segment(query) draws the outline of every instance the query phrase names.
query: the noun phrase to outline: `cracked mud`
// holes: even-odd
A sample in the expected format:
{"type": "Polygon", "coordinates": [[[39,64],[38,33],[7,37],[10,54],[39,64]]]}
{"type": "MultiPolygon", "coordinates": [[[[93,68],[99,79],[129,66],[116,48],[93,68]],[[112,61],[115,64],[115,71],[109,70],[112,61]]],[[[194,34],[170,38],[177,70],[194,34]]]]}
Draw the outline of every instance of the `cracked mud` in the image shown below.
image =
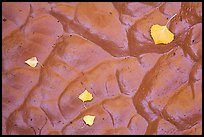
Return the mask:
{"type": "Polygon", "coordinates": [[[9,3],[3,2],[2,7],[2,102],[2,134],[124,134],[202,134],[202,92],[201,88],[202,82],[202,3],[182,3],[178,2],[164,3],[157,2],[153,3],[141,3],[137,2],[129,3],[118,2],[76,3],[31,2],[25,3],[9,3]],[[175,39],[170,43],[166,45],[155,45],[150,35],[150,27],[155,24],[165,25],[169,18],[174,14],[178,14],[170,23],[169,28],[175,35],[175,39]],[[86,88],[94,97],[92,101],[83,103],[78,97],[86,88]],[[36,56],[43,67],[38,64],[36,68],[31,68],[23,62],[32,56],[36,56]],[[89,114],[96,116],[93,126],[88,126],[83,122],[82,117],[89,114]]]}

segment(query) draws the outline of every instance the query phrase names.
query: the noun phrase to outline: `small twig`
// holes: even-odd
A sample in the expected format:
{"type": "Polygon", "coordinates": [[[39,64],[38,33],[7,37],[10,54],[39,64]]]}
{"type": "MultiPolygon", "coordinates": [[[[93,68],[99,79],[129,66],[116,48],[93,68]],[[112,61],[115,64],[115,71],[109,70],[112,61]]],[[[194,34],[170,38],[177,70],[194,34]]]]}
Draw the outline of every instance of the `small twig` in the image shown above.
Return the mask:
{"type": "Polygon", "coordinates": [[[172,19],[178,14],[174,14],[167,22],[165,26],[169,25],[168,24],[171,20],[172,19]]]}

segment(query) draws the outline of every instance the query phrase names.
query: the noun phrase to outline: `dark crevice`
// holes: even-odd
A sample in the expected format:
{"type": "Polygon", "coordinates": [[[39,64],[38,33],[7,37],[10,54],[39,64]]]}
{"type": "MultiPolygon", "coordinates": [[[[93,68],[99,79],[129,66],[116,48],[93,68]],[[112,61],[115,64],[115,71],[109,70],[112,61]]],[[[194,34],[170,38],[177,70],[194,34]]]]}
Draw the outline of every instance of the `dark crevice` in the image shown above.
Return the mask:
{"type": "Polygon", "coordinates": [[[34,127],[29,127],[33,129],[35,135],[36,135],[36,131],[35,131],[34,127]]]}
{"type": "Polygon", "coordinates": [[[124,90],[122,85],[120,81],[120,75],[118,70],[116,70],[116,74],[115,74],[118,85],[119,88],[121,93],[124,93],[124,90]]]}
{"type": "Polygon", "coordinates": [[[33,11],[31,4],[28,6],[30,6],[30,10],[25,22],[25,23],[20,26],[20,31],[21,29],[24,33],[24,30],[26,26],[27,23],[28,25],[29,19],[33,11]]]}
{"type": "Polygon", "coordinates": [[[130,119],[127,125],[127,127],[128,129],[130,125],[132,120],[136,115],[133,115],[130,119]]]}
{"type": "Polygon", "coordinates": [[[59,21],[62,25],[64,32],[67,32],[69,25],[71,21],[71,20],[68,19],[63,16],[63,15],[56,13],[52,10],[50,11],[50,15],[51,15],[59,21]]]}
{"type": "Polygon", "coordinates": [[[109,95],[109,93],[107,85],[108,81],[105,82],[105,87],[107,95],[109,95]]]}
{"type": "Polygon", "coordinates": [[[46,122],[48,117],[48,119],[54,128],[54,124],[51,119],[48,115],[46,111],[41,107],[43,106],[40,106],[41,109],[47,117],[46,120],[46,122]]]}
{"type": "Polygon", "coordinates": [[[104,110],[108,113],[112,121],[113,127],[115,126],[114,121],[113,115],[105,108],[103,104],[101,105],[104,110]]]}
{"type": "Polygon", "coordinates": [[[192,30],[193,30],[192,27],[190,28],[184,33],[186,36],[184,40],[185,40],[185,43],[180,45],[180,47],[181,47],[183,51],[186,56],[189,55],[193,61],[194,60],[196,63],[199,59],[196,55],[191,48],[191,44],[192,30]]]}
{"type": "Polygon", "coordinates": [[[40,136],[43,129],[47,122],[47,117],[46,120],[42,127],[39,129],[39,134],[40,136]]]}

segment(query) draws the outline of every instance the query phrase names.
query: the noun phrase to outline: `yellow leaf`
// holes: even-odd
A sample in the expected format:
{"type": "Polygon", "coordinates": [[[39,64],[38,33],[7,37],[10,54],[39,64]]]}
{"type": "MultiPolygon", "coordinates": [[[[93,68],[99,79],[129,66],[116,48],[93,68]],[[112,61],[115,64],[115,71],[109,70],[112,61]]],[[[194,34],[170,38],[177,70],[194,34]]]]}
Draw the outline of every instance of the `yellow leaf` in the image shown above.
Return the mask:
{"type": "Polygon", "coordinates": [[[151,35],[156,45],[157,44],[167,44],[171,42],[171,40],[172,42],[174,38],[174,34],[168,30],[169,29],[165,26],[161,26],[157,24],[155,26],[154,24],[151,28],[151,35]]]}
{"type": "Polygon", "coordinates": [[[79,100],[80,98],[83,102],[92,100],[93,98],[92,94],[87,91],[89,90],[85,90],[81,95],[80,93],[79,100]]]}
{"type": "Polygon", "coordinates": [[[38,62],[37,58],[35,57],[33,57],[25,61],[25,63],[32,67],[36,67],[38,62]]]}
{"type": "Polygon", "coordinates": [[[83,117],[84,122],[88,125],[90,126],[93,125],[95,117],[96,116],[89,115],[87,115],[83,117]]]}

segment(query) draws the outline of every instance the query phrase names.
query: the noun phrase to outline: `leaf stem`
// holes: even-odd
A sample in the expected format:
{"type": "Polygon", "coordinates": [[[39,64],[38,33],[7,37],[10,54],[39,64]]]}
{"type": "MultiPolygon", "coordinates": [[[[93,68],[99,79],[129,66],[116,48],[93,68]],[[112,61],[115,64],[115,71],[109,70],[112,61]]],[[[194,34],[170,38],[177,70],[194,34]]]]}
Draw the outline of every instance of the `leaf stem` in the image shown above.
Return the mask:
{"type": "Polygon", "coordinates": [[[40,67],[44,67],[43,64],[42,65],[39,61],[38,63],[42,66],[40,67]]]}
{"type": "Polygon", "coordinates": [[[171,19],[175,17],[177,14],[174,14],[168,21],[165,26],[167,26],[171,19]]]}
{"type": "Polygon", "coordinates": [[[84,108],[87,109],[87,108],[84,103],[84,108]]]}

